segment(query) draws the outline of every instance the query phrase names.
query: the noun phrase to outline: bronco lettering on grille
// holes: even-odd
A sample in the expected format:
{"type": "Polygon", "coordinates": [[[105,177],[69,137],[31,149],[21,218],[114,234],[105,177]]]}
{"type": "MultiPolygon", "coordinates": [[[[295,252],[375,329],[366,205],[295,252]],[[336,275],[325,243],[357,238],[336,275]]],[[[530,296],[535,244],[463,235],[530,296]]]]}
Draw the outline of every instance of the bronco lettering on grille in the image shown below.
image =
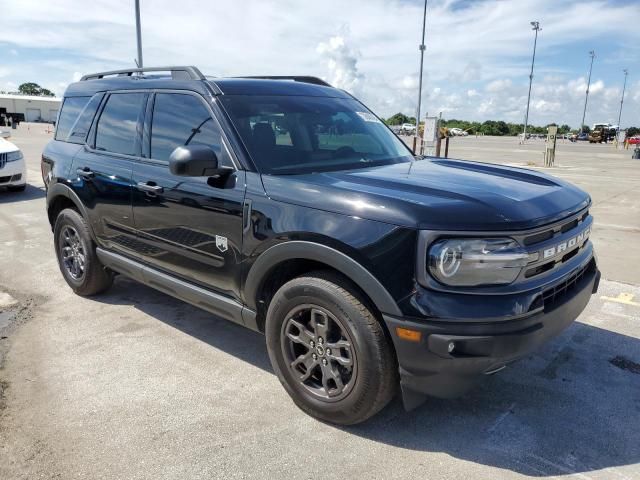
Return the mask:
{"type": "Polygon", "coordinates": [[[576,236],[571,238],[552,247],[543,250],[543,259],[547,259],[566,251],[571,249],[577,245],[581,245],[587,240],[590,233],[591,227],[587,227],[586,229],[576,236]]]}

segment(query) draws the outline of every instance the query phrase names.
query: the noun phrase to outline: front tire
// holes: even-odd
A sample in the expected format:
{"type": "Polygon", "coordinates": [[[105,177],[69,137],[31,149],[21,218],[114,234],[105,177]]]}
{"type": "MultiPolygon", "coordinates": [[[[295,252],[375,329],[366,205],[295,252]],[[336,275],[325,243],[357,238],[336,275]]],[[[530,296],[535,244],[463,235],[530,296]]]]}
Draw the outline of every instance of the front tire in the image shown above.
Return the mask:
{"type": "Polygon", "coordinates": [[[75,293],[82,296],[91,296],[105,291],[112,285],[113,275],[101,263],[96,254],[96,247],[89,232],[89,228],[83,217],[76,211],[72,209],[63,209],[56,219],[54,231],[54,242],[59,266],[65,280],[75,293]]]}
{"type": "Polygon", "coordinates": [[[330,423],[345,425],[361,423],[377,413],[391,400],[397,389],[397,365],[391,345],[380,323],[347,279],[331,272],[315,272],[290,280],[276,292],[269,306],[265,330],[268,350],[272,366],[281,382],[297,406],[310,415],[330,423]]]}

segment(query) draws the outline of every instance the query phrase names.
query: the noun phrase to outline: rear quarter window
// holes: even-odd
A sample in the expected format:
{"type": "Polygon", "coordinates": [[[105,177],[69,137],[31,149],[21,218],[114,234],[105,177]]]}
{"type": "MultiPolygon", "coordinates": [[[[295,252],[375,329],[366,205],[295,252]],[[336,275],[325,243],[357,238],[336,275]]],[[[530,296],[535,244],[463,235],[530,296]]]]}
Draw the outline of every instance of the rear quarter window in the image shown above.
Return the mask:
{"type": "Polygon", "coordinates": [[[65,98],[58,120],[55,137],[56,140],[66,141],[72,127],[78,118],[80,114],[91,98],[88,96],[86,97],[69,97],[65,98]]]}
{"type": "Polygon", "coordinates": [[[94,95],[86,105],[80,114],[72,127],[66,140],[71,143],[80,144],[84,144],[88,133],[90,129],[97,110],[104,95],[105,94],[101,93],[94,95]]]}

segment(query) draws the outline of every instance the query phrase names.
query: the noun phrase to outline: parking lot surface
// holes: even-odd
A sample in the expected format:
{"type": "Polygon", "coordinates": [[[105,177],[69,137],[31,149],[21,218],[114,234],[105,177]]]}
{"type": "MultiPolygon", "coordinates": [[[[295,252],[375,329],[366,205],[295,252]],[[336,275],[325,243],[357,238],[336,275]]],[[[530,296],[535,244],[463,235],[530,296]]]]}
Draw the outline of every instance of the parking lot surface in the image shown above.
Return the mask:
{"type": "MultiPolygon", "coordinates": [[[[366,424],[342,429],[313,420],[295,407],[271,370],[263,337],[119,276],[110,292],[90,299],[73,295],[59,273],[46,214],[38,161],[44,144],[51,136],[44,125],[21,125],[11,138],[26,154],[30,184],[24,193],[0,192],[0,479],[67,478],[283,478],[306,479],[362,478],[472,478],[567,477],[605,479],[640,479],[640,254],[640,161],[632,161],[630,151],[616,151],[612,146],[560,143],[553,174],[577,184],[591,193],[596,224],[593,236],[603,274],[600,289],[578,321],[559,337],[524,360],[510,366],[462,398],[450,401],[432,399],[415,411],[405,413],[398,399],[366,424]]],[[[450,148],[451,157],[541,168],[544,143],[538,140],[519,146],[515,138],[453,138],[450,148]]]]}

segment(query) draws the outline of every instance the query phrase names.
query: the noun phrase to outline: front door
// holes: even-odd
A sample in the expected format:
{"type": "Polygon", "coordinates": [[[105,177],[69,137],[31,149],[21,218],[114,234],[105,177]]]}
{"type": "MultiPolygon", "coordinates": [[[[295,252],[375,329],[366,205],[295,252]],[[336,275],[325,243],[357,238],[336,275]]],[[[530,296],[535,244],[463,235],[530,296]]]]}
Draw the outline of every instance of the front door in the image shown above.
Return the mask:
{"type": "Polygon", "coordinates": [[[162,271],[236,299],[240,300],[240,268],[242,245],[242,220],[245,189],[244,170],[236,170],[224,179],[218,180],[205,177],[185,177],[172,175],[168,166],[169,155],[179,146],[200,144],[211,146],[216,152],[220,165],[235,167],[218,123],[209,106],[200,95],[189,93],[156,93],[152,99],[146,115],[151,117],[144,139],[148,158],[137,162],[133,171],[133,215],[140,246],[139,254],[147,264],[162,271]]]}

